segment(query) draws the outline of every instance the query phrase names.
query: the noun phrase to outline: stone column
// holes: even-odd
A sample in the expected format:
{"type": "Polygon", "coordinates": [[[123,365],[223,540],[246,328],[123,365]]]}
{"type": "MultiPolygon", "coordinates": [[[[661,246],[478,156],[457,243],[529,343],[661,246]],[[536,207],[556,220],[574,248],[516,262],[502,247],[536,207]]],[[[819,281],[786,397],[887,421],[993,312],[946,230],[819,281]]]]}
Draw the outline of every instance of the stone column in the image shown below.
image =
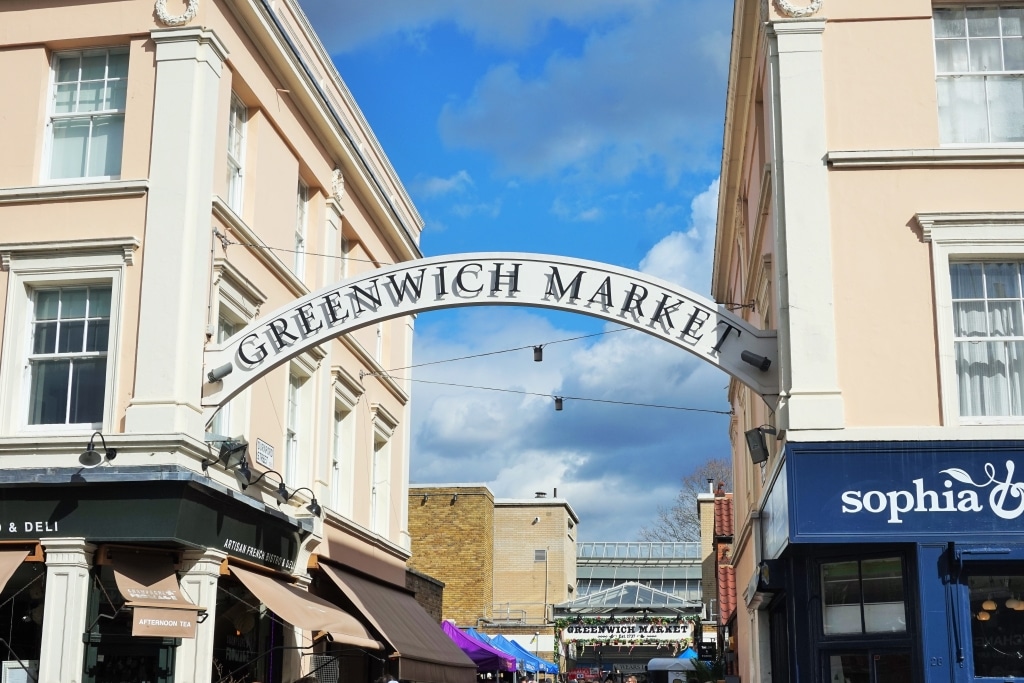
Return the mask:
{"type": "Polygon", "coordinates": [[[95,548],[83,538],[48,538],[41,541],[45,553],[47,568],[39,676],[39,683],[79,683],[82,679],[85,645],[82,637],[87,627],[88,607],[90,588],[90,569],[95,548]]]}
{"type": "Polygon", "coordinates": [[[175,654],[175,683],[211,683],[214,629],[217,616],[216,610],[221,562],[227,557],[226,553],[213,549],[202,551],[189,551],[184,554],[180,582],[182,593],[195,604],[206,609],[206,616],[204,621],[198,625],[196,639],[183,639],[175,654]]]}
{"type": "Polygon", "coordinates": [[[212,236],[211,217],[217,132],[228,125],[226,112],[219,111],[220,79],[227,51],[211,30],[188,27],[153,31],[156,67],[150,181],[147,206],[134,394],[126,412],[125,431],[139,433],[184,432],[202,439],[204,427],[200,404],[207,306],[209,302],[212,236]]]}

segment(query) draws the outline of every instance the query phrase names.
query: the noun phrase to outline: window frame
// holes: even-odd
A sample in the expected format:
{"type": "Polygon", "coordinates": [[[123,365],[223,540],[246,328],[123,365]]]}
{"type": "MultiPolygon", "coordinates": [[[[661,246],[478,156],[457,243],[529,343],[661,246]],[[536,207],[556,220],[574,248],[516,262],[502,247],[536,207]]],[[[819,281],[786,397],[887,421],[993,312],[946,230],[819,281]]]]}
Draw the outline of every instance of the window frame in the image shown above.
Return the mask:
{"type": "Polygon", "coordinates": [[[399,422],[397,418],[381,404],[371,404],[371,411],[373,418],[373,446],[371,455],[370,482],[370,527],[373,532],[384,538],[388,538],[391,524],[391,510],[392,486],[391,471],[393,467],[392,441],[399,422]]]}
{"type": "Polygon", "coordinates": [[[332,437],[328,479],[328,506],[340,515],[351,519],[354,513],[356,446],[356,408],[364,390],[359,381],[340,366],[331,367],[334,401],[334,408],[332,412],[332,437]],[[344,413],[341,425],[337,424],[333,421],[339,411],[344,413]]]}
{"type": "MultiPolygon", "coordinates": [[[[75,50],[66,50],[54,51],[51,56],[47,94],[46,127],[44,142],[42,172],[42,184],[56,184],[90,182],[121,179],[122,175],[124,156],[124,127],[126,119],[127,101],[127,85],[129,77],[131,52],[129,44],[91,47],[75,50]],[[125,103],[123,109],[101,109],[85,112],[56,113],[57,78],[60,60],[76,55],[80,58],[99,53],[107,54],[107,69],[109,69],[109,56],[113,53],[123,53],[128,60],[125,77],[117,79],[125,82],[125,103]],[[90,131],[84,163],[85,171],[84,175],[53,178],[53,158],[55,143],[54,134],[56,121],[77,120],[90,120],[90,131]],[[117,173],[109,175],[88,175],[89,153],[92,143],[92,120],[98,117],[119,117],[121,121],[121,154],[118,160],[117,173]]],[[[78,82],[80,91],[82,81],[80,72],[78,82]]],[[[104,82],[110,81],[109,76],[105,73],[104,82]]]]}
{"type": "Polygon", "coordinates": [[[236,215],[241,216],[244,208],[246,149],[247,145],[248,124],[251,114],[249,108],[233,90],[230,97],[226,161],[227,167],[225,195],[225,203],[236,215]],[[237,156],[232,150],[236,145],[239,150],[237,156]],[[233,142],[237,131],[237,145],[233,142]]]}
{"type": "Polygon", "coordinates": [[[7,304],[4,315],[4,333],[0,350],[0,405],[21,405],[18,411],[6,411],[0,415],[0,435],[22,435],[90,433],[97,430],[110,434],[117,420],[114,414],[122,350],[125,269],[134,264],[134,253],[140,242],[133,238],[111,239],[0,245],[0,259],[8,271],[7,304]],[[29,395],[31,389],[28,359],[30,348],[32,304],[35,289],[81,286],[111,286],[111,297],[102,419],[99,423],[55,425],[28,425],[29,395]]]}
{"type": "MultiPolygon", "coordinates": [[[[943,126],[941,113],[938,109],[939,103],[939,83],[944,80],[954,80],[965,77],[981,78],[987,94],[989,77],[1017,77],[1024,83],[1024,68],[1013,70],[986,71],[982,70],[972,71],[969,62],[967,71],[940,71],[939,58],[939,43],[954,40],[954,38],[940,38],[936,29],[935,10],[960,9],[1002,9],[1009,3],[992,2],[981,5],[961,2],[962,3],[944,3],[933,6],[932,17],[932,41],[936,89],[937,119],[941,147],[968,147],[979,146],[1002,147],[1024,146],[1024,137],[1019,140],[993,141],[992,136],[992,107],[987,96],[984,105],[986,117],[986,140],[948,141],[942,139],[943,126]]],[[[1000,33],[996,36],[983,36],[987,38],[996,38],[1000,40],[1000,55],[1005,65],[1004,36],[1001,31],[1002,20],[1000,16],[1000,33]]],[[[969,61],[970,37],[966,33],[963,38],[967,43],[969,61]]]]}
{"type": "Polygon", "coordinates": [[[942,424],[948,427],[994,427],[1024,424],[1024,417],[1006,416],[981,417],[960,415],[959,387],[955,364],[954,321],[950,262],[1004,259],[1024,262],[1024,213],[1010,212],[976,212],[972,213],[918,213],[915,218],[922,231],[922,239],[931,246],[934,292],[936,333],[942,424]]]}
{"type": "Polygon", "coordinates": [[[296,201],[296,219],[294,239],[293,272],[301,280],[305,279],[306,255],[308,248],[308,233],[310,198],[310,188],[300,177],[297,184],[296,201]]]}
{"type": "MultiPolygon", "coordinates": [[[[964,642],[970,644],[964,648],[966,653],[966,667],[973,681],[1000,683],[1014,676],[978,676],[975,655],[973,618],[969,577],[981,575],[1024,575],[1024,556],[1019,549],[1011,549],[1011,553],[993,558],[964,560],[959,572],[958,586],[960,594],[958,598],[961,614],[965,615],[964,632],[964,642]]],[[[999,609],[1005,609],[1004,605],[1000,604],[999,609]]]]}

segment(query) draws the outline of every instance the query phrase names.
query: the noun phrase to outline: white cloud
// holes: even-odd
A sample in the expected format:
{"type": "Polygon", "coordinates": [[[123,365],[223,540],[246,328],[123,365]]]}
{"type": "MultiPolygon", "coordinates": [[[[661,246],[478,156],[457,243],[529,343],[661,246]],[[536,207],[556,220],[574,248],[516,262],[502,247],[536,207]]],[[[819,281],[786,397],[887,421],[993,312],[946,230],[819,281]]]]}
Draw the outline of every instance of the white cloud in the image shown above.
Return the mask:
{"type": "Polygon", "coordinates": [[[465,170],[461,170],[448,178],[434,177],[418,180],[415,184],[416,190],[423,195],[433,197],[448,194],[454,192],[462,192],[473,185],[473,181],[469,173],[465,170]]]}
{"type": "Polygon", "coordinates": [[[640,271],[680,285],[698,293],[709,293],[716,227],[719,180],[715,179],[706,190],[692,200],[689,225],[683,230],[670,233],[653,246],[640,263],[640,271]]]}
{"type": "Polygon", "coordinates": [[[583,25],[645,10],[655,4],[655,0],[526,0],[511,2],[482,2],[478,0],[433,0],[429,2],[401,0],[382,0],[346,4],[341,14],[337,3],[329,0],[301,0],[301,5],[330,51],[346,52],[399,33],[410,44],[428,46],[423,34],[440,23],[451,22],[479,43],[507,49],[518,49],[543,39],[546,27],[555,22],[572,26],[583,25]]]}

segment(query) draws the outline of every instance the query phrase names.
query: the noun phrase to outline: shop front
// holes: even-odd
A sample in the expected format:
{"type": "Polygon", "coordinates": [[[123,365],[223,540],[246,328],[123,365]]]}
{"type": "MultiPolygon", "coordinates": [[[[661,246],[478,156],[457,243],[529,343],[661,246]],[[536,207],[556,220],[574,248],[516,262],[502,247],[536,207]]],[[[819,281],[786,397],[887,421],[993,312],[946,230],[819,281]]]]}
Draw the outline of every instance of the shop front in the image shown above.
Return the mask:
{"type": "Polygon", "coordinates": [[[772,671],[788,671],[788,680],[863,683],[1011,680],[1024,680],[1024,528],[1020,524],[1024,509],[1024,442],[907,442],[790,443],[760,515],[762,560],[744,595],[748,607],[766,611],[772,671]]]}

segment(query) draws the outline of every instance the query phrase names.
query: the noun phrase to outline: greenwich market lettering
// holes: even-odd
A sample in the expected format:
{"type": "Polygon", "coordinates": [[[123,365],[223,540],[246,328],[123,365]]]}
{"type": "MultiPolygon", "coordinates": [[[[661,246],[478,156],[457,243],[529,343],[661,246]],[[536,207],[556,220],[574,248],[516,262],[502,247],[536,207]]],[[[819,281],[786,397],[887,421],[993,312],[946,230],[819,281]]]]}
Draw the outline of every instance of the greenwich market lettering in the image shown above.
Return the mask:
{"type": "Polygon", "coordinates": [[[994,465],[986,463],[983,468],[987,480],[976,482],[967,471],[957,468],[940,470],[947,478],[942,481],[942,491],[926,488],[924,478],[913,479],[910,488],[884,491],[878,490],[846,490],[841,496],[843,514],[886,514],[888,524],[902,524],[904,515],[911,513],[981,513],[987,508],[1000,519],[1013,520],[1024,514],[1024,482],[1013,482],[1015,462],[1007,460],[1005,466],[1006,476],[999,479],[994,465]],[[985,489],[990,489],[987,496],[979,495],[985,489]],[[954,481],[962,485],[958,488],[954,481]]]}
{"type": "Polygon", "coordinates": [[[682,348],[722,368],[766,397],[777,394],[777,350],[774,332],[763,332],[706,298],[644,274],[594,262],[526,254],[483,254],[427,259],[381,268],[310,293],[249,326],[219,346],[206,351],[206,371],[230,365],[230,371],[204,383],[203,406],[216,409],[267,371],[325,341],[379,321],[424,311],[471,305],[513,305],[542,307],[576,312],[612,321],[649,333],[682,348]],[[740,358],[746,350],[770,360],[769,370],[763,371],[740,358]]]}
{"type": "Polygon", "coordinates": [[[638,640],[678,640],[682,637],[688,637],[692,630],[692,626],[688,623],[676,623],[661,625],[642,623],[624,623],[618,624],[601,624],[567,625],[562,632],[561,637],[563,641],[582,640],[611,640],[615,639],[631,641],[638,640]]]}

